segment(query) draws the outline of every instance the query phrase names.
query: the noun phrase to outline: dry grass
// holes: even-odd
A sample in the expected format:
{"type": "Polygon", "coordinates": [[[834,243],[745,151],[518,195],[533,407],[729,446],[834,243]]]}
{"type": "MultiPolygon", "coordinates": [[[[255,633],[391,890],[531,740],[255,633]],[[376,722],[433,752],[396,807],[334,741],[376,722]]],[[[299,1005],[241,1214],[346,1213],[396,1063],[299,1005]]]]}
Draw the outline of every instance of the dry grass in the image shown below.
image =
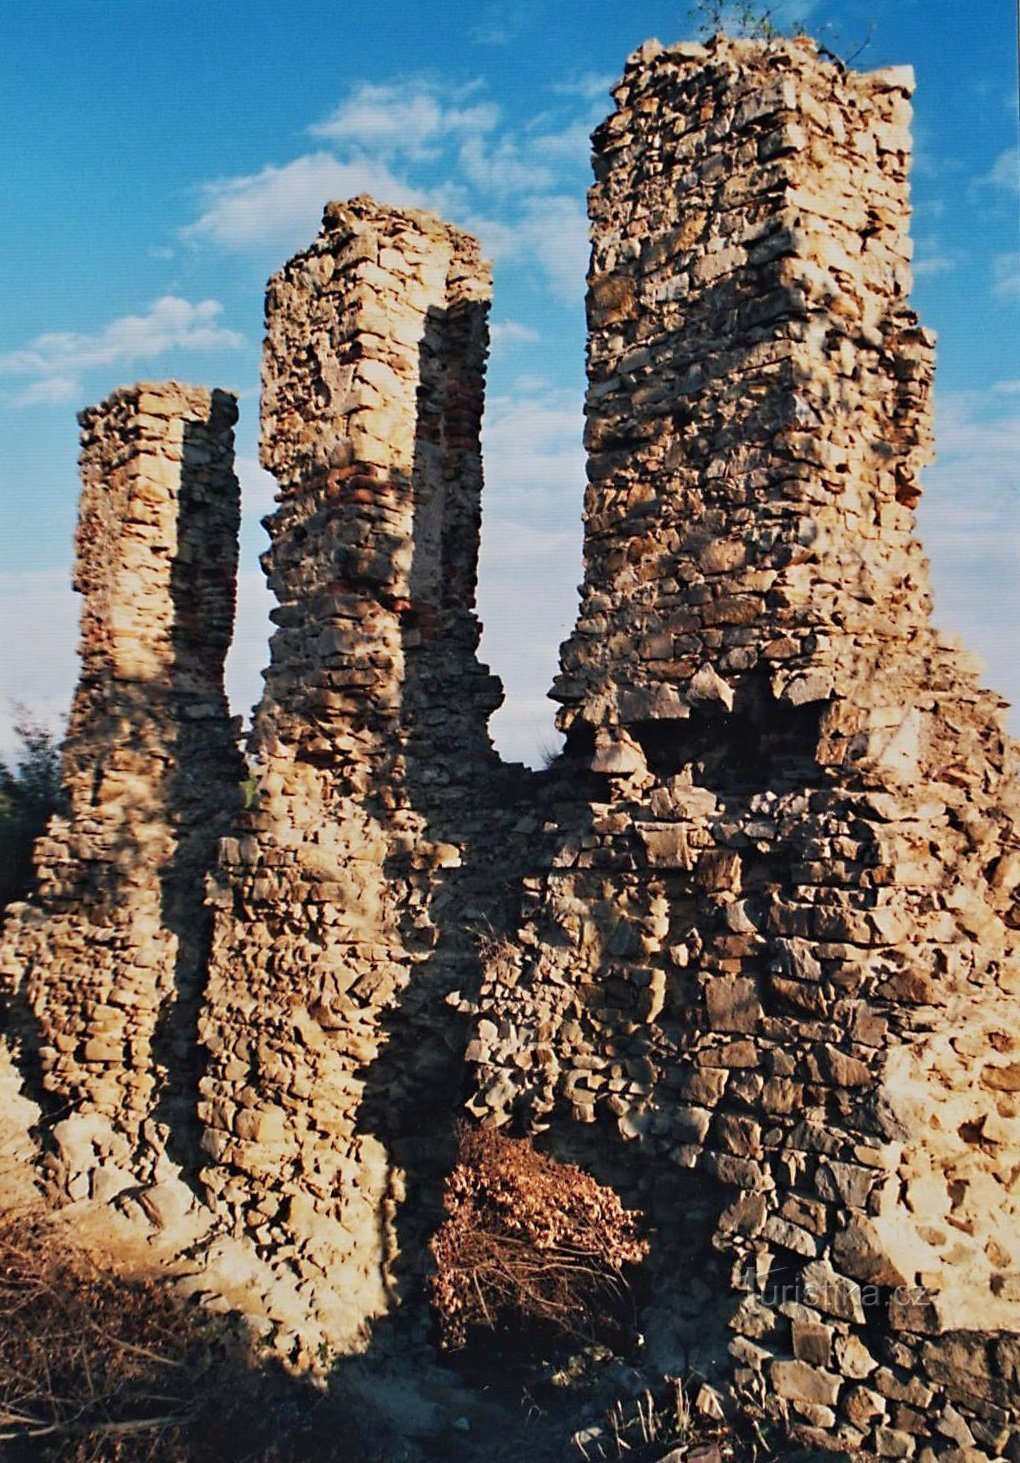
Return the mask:
{"type": "Polygon", "coordinates": [[[449,1217],[430,1243],[437,1267],[429,1285],[444,1347],[451,1349],[463,1346],[472,1327],[493,1332],[538,1326],[581,1341],[597,1340],[618,1327],[628,1292],[624,1269],[642,1261],[648,1244],[639,1234],[639,1214],[623,1209],[616,1194],[573,1165],[560,1164],[538,1153],[527,1139],[511,1139],[494,1130],[462,1128],[459,1160],[446,1185],[445,1204],[449,1217]]]}
{"type": "Polygon", "coordinates": [[[210,1368],[211,1354],[200,1333],[166,1288],[117,1281],[82,1252],[69,1247],[44,1210],[10,1211],[0,1217],[0,1435],[6,1455],[81,1459],[162,1456],[141,1444],[169,1443],[192,1422],[200,1405],[199,1378],[210,1368]]]}
{"type": "Polygon", "coordinates": [[[247,1366],[230,1325],[221,1318],[207,1318],[177,1297],[167,1283],[125,1281],[68,1242],[67,1233],[42,1207],[0,1213],[0,1456],[8,1463],[39,1459],[63,1463],[326,1463],[365,1457],[335,1405],[294,1380],[247,1366]]]}

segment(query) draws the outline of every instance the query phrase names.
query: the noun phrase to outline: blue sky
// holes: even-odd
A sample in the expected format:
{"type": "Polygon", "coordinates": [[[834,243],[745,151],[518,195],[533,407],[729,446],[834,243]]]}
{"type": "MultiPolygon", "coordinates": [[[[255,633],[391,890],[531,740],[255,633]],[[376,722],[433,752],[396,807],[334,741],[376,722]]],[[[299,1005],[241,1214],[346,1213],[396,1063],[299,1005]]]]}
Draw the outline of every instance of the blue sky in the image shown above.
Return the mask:
{"type": "MultiPolygon", "coordinates": [[[[58,724],[74,686],[78,604],[68,584],[77,496],[75,411],[131,380],[172,378],[235,390],[242,397],[238,445],[244,500],[239,626],[227,679],[237,712],[257,699],[266,652],[266,598],[257,561],[273,484],[255,465],[263,287],[268,274],[315,235],[325,201],[367,191],[387,202],[424,204],[478,233],[495,264],[494,324],[485,430],[486,474],[480,601],[484,656],[506,683],[509,701],[492,726],[504,753],[532,760],[556,743],[546,690],[576,608],[584,463],[581,449],[588,131],[610,109],[607,91],[631,50],[651,35],[669,42],[695,33],[686,1],[443,4],[440,0],[233,0],[45,0],[6,0],[0,10],[0,68],[9,122],[1,173],[7,212],[0,240],[0,755],[9,750],[15,702],[58,724]]],[[[782,0],[773,8],[848,55],[874,31],[858,67],[911,63],[915,68],[915,308],[938,333],[937,465],[929,469],[918,521],[933,568],[937,622],[983,655],[989,683],[1020,704],[1020,261],[1018,255],[1016,8],[1009,0],[782,0]]]]}

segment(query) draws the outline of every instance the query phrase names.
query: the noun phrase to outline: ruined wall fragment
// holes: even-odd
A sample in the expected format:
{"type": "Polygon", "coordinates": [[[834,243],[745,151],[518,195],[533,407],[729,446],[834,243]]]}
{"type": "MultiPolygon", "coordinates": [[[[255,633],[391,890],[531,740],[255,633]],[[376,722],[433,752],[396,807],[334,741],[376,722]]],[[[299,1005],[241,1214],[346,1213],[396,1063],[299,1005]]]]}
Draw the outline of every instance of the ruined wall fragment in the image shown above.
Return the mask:
{"type": "Polygon", "coordinates": [[[473,609],[480,512],[480,434],[490,274],[473,239],[430,215],[358,200],[328,206],[319,238],[271,280],[267,300],[262,459],[281,485],[264,563],[277,600],[270,666],[251,738],[257,796],[234,837],[226,840],[210,897],[217,907],[213,960],[201,1036],[210,1060],[203,1084],[207,1190],[217,1211],[302,1284],[311,1315],[334,1345],[359,1345],[368,1319],[385,1311],[401,1287],[402,1266],[418,1267],[436,1207],[462,1081],[463,1023],[444,998],[475,978],[477,938],[512,896],[513,845],[537,825],[514,832],[515,773],[501,771],[485,727],[502,689],[474,657],[480,631],[473,609]]]}
{"type": "Polygon", "coordinates": [[[480,1060],[473,1110],[489,1122],[527,1113],[555,1149],[587,1159],[651,1213],[663,1272],[656,1337],[668,1351],[705,1337],[713,1296],[683,1320],[686,1288],[711,1278],[730,1351],[730,1382],[746,1403],[792,1420],[813,1443],[892,1455],[998,1454],[1017,1446],[1020,1307],[1018,1051],[1020,801],[999,698],[981,689],[968,657],[930,627],[926,565],[912,530],[919,470],[929,454],[932,341],[908,308],[909,71],[855,75],[820,59],[810,42],[716,40],[710,46],[644,47],[616,89],[617,112],[595,133],[585,525],[585,587],[555,689],[567,738],[558,847],[527,883],[522,936],[490,966],[472,1053],[480,1060]]]}
{"type": "Polygon", "coordinates": [[[232,634],[240,495],[233,467],[234,397],[170,383],[126,387],[82,414],[81,495],[73,586],[82,594],[80,675],[64,750],[62,776],[65,807],[36,847],[37,889],[27,902],[9,910],[0,962],[8,1008],[8,1030],[28,1092],[41,1101],[53,1127],[50,1176],[71,1197],[109,1199],[125,1188],[165,1181],[162,1202],[187,1206],[189,1196],[173,1182],[197,1154],[195,1029],[209,935],[203,881],[238,799],[242,770],[223,688],[223,664],[232,634]]]}

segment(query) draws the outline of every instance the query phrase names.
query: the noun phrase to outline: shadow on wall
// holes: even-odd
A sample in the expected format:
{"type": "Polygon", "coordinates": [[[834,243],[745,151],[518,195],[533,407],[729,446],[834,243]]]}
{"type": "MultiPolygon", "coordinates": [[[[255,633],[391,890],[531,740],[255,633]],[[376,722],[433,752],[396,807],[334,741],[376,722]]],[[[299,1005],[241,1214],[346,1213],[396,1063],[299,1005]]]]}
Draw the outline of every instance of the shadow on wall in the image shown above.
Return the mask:
{"type": "Polygon", "coordinates": [[[209,460],[208,435],[219,423],[237,420],[235,399],[214,390],[208,424],[184,423],[176,553],[171,566],[173,685],[184,699],[194,692],[202,699],[204,714],[193,719],[184,714],[167,718],[176,745],[170,750],[166,781],[166,816],[174,833],[171,858],[160,870],[162,921],[176,940],[172,990],[162,1004],[153,1039],[153,1062],[164,1075],[152,1117],[166,1128],[166,1150],[197,1197],[203,1197],[198,1174],[206,1158],[200,1147],[201,1128],[197,1112],[199,1084],[205,1068],[205,1054],[197,1035],[212,943],[213,913],[206,903],[205,878],[215,865],[220,838],[230,831],[232,816],[242,807],[245,766],[236,741],[238,725],[230,720],[223,682],[224,665],[231,643],[236,605],[240,502],[235,496],[233,512],[210,515],[206,470],[209,460]]]}
{"type": "MultiPolygon", "coordinates": [[[[466,1018],[447,1000],[455,993],[470,999],[478,993],[485,940],[517,928],[521,880],[533,848],[544,779],[523,766],[502,764],[489,739],[487,721],[502,699],[501,686],[475,656],[480,632],[474,606],[481,509],[480,428],[488,303],[468,300],[429,310],[419,351],[419,382],[413,476],[413,546],[410,601],[401,613],[403,672],[399,743],[382,785],[397,785],[423,821],[428,852],[390,857],[386,869],[388,879],[419,894],[429,918],[424,926],[413,903],[405,906],[400,937],[413,962],[398,1004],[383,1018],[383,1050],[367,1072],[358,1129],[383,1141],[393,1166],[405,1175],[406,1198],[398,1207],[391,1285],[401,1300],[420,1293],[429,1237],[442,1221],[442,1186],[456,1158],[456,1128],[469,1092],[466,1018]]],[[[373,799],[372,814],[386,822],[388,809],[373,799]]]]}

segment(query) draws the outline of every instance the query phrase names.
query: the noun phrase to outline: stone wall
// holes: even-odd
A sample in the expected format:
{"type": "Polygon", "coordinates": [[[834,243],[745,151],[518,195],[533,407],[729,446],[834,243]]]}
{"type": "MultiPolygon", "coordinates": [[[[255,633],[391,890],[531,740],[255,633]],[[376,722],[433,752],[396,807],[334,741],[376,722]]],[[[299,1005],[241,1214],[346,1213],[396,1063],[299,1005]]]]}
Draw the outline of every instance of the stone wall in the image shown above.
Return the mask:
{"type": "Polygon", "coordinates": [[[538,825],[514,809],[529,781],[521,769],[500,769],[485,727],[502,689],[474,657],[480,631],[473,612],[481,490],[480,439],[490,275],[474,240],[430,215],[357,200],[327,208],[320,237],[269,283],[261,459],[281,484],[265,562],[278,605],[265,693],[254,723],[255,804],[224,848],[210,897],[218,910],[202,1037],[210,1058],[203,1086],[207,1191],[216,1210],[305,1284],[315,1314],[335,1343],[358,1346],[368,1319],[385,1311],[399,1295],[403,1263],[417,1269],[437,1207],[463,1081],[463,1022],[444,998],[477,977],[477,938],[513,899],[514,846],[538,825]]]}
{"type": "Polygon", "coordinates": [[[798,1423],[808,1441],[895,1456],[1017,1447],[1020,1261],[1015,1165],[1020,1146],[1017,895],[1020,825],[1015,752],[1003,734],[1000,699],[980,689],[968,657],[929,627],[926,565],[912,531],[919,469],[929,454],[932,341],[908,308],[909,70],[853,75],[819,58],[810,42],[714,41],[711,46],[643,47],[615,91],[617,110],[595,134],[584,567],[581,609],[554,691],[567,744],[558,848],[530,874],[523,928],[490,965],[471,1052],[478,1061],[476,1114],[546,1129],[553,1150],[587,1160],[653,1216],[665,1299],[650,1327],[658,1345],[705,1343],[714,1288],[734,1385],[747,1404],[798,1423]]]}
{"type": "Polygon", "coordinates": [[[0,959],[9,1023],[0,1081],[41,1101],[51,1188],[102,1203],[130,1193],[181,1247],[203,1232],[210,1293],[255,1315],[279,1353],[310,1365],[320,1342],[355,1352],[419,1281],[459,1112],[540,1134],[551,1152],[582,1162],[649,1215],[654,1240],[645,1328],[652,1371],[700,1370],[742,1407],[792,1423],[808,1443],[895,1457],[1020,1457],[1020,1033],[1020,795],[1001,708],[960,648],[930,627],[926,565],[913,532],[919,470],[929,455],[933,342],[908,307],[909,71],[848,74],[805,41],[714,41],[707,47],[646,45],[630,59],[610,119],[595,133],[584,587],[555,688],[566,752],[545,776],[499,764],[486,732],[501,687],[477,659],[476,580],[489,274],[474,240],[430,215],[359,200],[327,206],[321,235],[269,283],[261,458],[280,483],[266,557],[276,628],[249,749],[248,807],[220,683],[233,603],[237,508],[229,398],[169,386],[129,388],[83,417],[83,501],[77,548],[84,660],[64,765],[68,807],[38,846],[39,891],[12,911],[0,959]],[[206,1201],[186,1242],[178,1227],[199,1186],[206,1201]]]}
{"type": "Polygon", "coordinates": [[[242,768],[223,690],[223,665],[233,626],[240,493],[233,469],[234,397],[169,383],[125,388],[82,415],[81,491],[74,586],[82,596],[80,676],[65,744],[62,777],[65,806],[36,848],[38,889],[29,902],[9,909],[0,959],[11,1038],[21,1052],[28,1088],[51,1118],[50,1177],[72,1198],[110,1199],[126,1187],[165,1185],[152,1203],[188,1205],[188,1192],[173,1188],[181,1171],[194,1171],[198,1136],[195,1114],[198,1068],[195,1028],[207,960],[210,919],[204,904],[204,878],[238,802],[242,768]]]}

